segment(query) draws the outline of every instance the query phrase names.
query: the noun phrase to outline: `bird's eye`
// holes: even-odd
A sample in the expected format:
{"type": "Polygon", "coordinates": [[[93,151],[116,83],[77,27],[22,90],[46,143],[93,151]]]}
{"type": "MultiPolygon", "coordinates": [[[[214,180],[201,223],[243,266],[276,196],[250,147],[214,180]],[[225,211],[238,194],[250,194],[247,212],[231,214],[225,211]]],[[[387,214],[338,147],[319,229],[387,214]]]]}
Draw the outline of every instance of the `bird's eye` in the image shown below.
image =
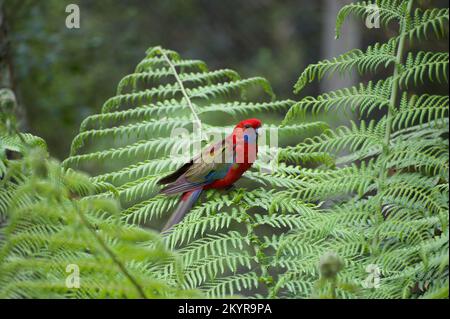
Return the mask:
{"type": "Polygon", "coordinates": [[[245,128],[250,128],[252,126],[249,124],[244,125],[245,128]]]}

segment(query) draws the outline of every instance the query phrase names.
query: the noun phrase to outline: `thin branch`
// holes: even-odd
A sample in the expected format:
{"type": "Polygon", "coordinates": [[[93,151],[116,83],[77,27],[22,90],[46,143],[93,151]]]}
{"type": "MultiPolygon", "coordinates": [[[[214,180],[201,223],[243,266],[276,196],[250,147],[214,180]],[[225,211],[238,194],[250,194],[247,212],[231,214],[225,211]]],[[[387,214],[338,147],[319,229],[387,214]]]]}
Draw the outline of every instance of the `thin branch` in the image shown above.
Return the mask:
{"type": "Polygon", "coordinates": [[[94,228],[87,219],[84,214],[75,203],[75,207],[78,214],[82,222],[88,229],[93,235],[97,241],[113,261],[119,268],[125,276],[131,283],[136,289],[141,298],[146,299],[146,296],[144,291],[137,281],[126,268],[122,262],[118,258],[105,242],[102,237],[98,234],[94,228]]]}

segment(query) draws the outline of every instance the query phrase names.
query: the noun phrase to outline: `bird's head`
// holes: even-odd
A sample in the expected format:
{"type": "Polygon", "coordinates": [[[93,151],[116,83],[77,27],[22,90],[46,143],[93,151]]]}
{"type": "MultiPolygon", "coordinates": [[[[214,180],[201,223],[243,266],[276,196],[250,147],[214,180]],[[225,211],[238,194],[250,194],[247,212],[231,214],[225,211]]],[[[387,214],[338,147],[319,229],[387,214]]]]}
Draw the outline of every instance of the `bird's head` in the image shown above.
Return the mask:
{"type": "Polygon", "coordinates": [[[261,120],[254,118],[250,118],[252,119],[247,119],[240,122],[236,125],[235,129],[240,129],[244,130],[248,128],[252,128],[255,130],[256,130],[262,126],[262,124],[261,120]]]}

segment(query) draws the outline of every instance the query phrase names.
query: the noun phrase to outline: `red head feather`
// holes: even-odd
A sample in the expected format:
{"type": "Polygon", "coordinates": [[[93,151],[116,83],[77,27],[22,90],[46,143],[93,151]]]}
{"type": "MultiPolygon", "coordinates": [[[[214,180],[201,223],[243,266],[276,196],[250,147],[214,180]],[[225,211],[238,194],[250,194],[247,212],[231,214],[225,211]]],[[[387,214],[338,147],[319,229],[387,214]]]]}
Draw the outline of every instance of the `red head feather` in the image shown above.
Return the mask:
{"type": "Polygon", "coordinates": [[[250,118],[242,121],[237,124],[235,128],[241,128],[241,129],[250,127],[256,130],[262,126],[262,121],[258,119],[254,118],[250,118]]]}

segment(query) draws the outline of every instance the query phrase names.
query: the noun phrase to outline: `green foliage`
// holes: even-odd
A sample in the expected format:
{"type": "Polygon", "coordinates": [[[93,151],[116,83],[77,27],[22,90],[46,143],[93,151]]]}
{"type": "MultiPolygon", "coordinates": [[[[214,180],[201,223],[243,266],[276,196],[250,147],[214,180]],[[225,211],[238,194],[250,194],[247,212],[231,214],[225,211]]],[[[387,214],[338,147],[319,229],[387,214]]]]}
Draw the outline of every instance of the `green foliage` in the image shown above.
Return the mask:
{"type": "MultiPolygon", "coordinates": [[[[367,5],[377,5],[383,25],[399,24],[398,35],[384,44],[376,43],[364,51],[354,50],[339,57],[309,66],[300,76],[295,88],[299,93],[306,84],[327,74],[352,72],[355,68],[359,73],[375,72],[382,69],[393,70],[392,75],[375,83],[361,83],[356,87],[323,94],[318,97],[304,97],[289,110],[284,123],[294,123],[303,119],[308,112],[343,112],[368,116],[377,109],[384,115],[377,121],[366,122],[362,118],[358,123],[351,121],[350,125],[327,131],[292,148],[298,159],[288,158],[299,163],[303,154],[326,154],[335,159],[334,164],[323,165],[309,171],[299,170],[295,178],[302,181],[291,194],[307,202],[320,202],[320,218],[304,216],[303,223],[315,225],[308,230],[316,229],[321,235],[308,236],[305,230],[294,233],[293,238],[305,245],[308,238],[323,239],[310,250],[310,256],[316,256],[325,248],[336,253],[345,265],[330,285],[318,285],[324,296],[383,298],[437,298],[448,297],[448,221],[448,160],[448,95],[415,94],[424,83],[440,83],[448,87],[448,52],[405,52],[409,42],[414,41],[416,46],[432,34],[439,39],[448,37],[448,9],[413,9],[413,1],[382,0],[352,3],[342,8],[338,15],[337,36],[346,17],[352,14],[367,18],[367,5]],[[367,278],[369,265],[377,265],[381,275],[379,288],[363,289],[360,284],[367,278]],[[360,285],[356,291],[348,291],[349,285],[360,285]]],[[[302,250],[296,257],[286,254],[293,263],[304,271],[297,288],[286,285],[288,290],[298,292],[298,296],[306,296],[310,290],[304,282],[315,275],[302,250]]],[[[298,242],[290,240],[293,246],[298,242]]]]}
{"type": "MultiPolygon", "coordinates": [[[[37,211],[36,205],[42,205],[54,214],[63,208],[68,211],[69,221],[63,219],[55,226],[43,216],[43,224],[48,224],[52,231],[48,231],[41,247],[37,246],[33,252],[40,254],[50,246],[69,254],[67,258],[44,260],[60,271],[52,279],[58,282],[58,290],[51,289],[56,283],[46,281],[39,272],[30,274],[35,281],[42,280],[43,291],[34,290],[26,292],[14,286],[22,284],[13,274],[21,276],[12,262],[16,256],[5,246],[5,265],[11,272],[3,271],[6,282],[11,282],[13,286],[2,293],[9,297],[43,296],[44,290],[52,296],[77,297],[142,297],[142,292],[134,286],[135,281],[146,297],[185,296],[191,291],[213,297],[231,295],[238,293],[249,294],[273,286],[273,280],[269,271],[270,248],[259,231],[290,229],[298,225],[297,216],[299,211],[311,211],[314,205],[304,205],[299,201],[286,204],[284,192],[272,189],[269,183],[260,182],[260,186],[247,193],[243,187],[228,193],[210,192],[206,201],[197,207],[161,242],[147,227],[156,229],[170,214],[177,199],[157,195],[156,180],[163,174],[176,168],[183,159],[170,156],[174,148],[185,146],[187,140],[171,135],[173,129],[184,127],[190,131],[191,143],[202,140],[211,133],[227,133],[240,118],[254,116],[265,116],[267,112],[285,111],[292,105],[292,101],[276,101],[268,81],[261,78],[242,79],[232,70],[208,71],[203,61],[183,60],[174,52],[158,48],[151,48],[142,62],[138,64],[135,73],[125,77],[118,85],[118,95],[106,101],[101,114],[90,116],[82,123],[80,133],[72,142],[72,156],[64,161],[61,175],[75,168],[102,172],[84,180],[83,187],[75,195],[69,186],[78,185],[75,174],[66,179],[71,183],[51,187],[69,196],[53,195],[44,198],[63,197],[55,208],[47,201],[36,203],[25,201],[21,207],[6,200],[8,223],[5,229],[5,243],[12,243],[15,229],[9,222],[24,211],[37,211]],[[71,294],[72,290],[64,288],[63,266],[69,262],[80,265],[81,287],[71,294]],[[106,273],[95,274],[94,265],[84,266],[91,258],[100,259],[99,254],[102,258],[99,263],[106,273]],[[129,236],[152,237],[123,243],[118,233],[126,230],[129,236]],[[105,284],[110,272],[126,269],[118,274],[117,285],[105,284]],[[193,128],[197,119],[202,119],[203,134],[199,135],[193,128]],[[115,203],[121,207],[110,210],[102,207],[101,203],[115,203]],[[59,243],[55,234],[63,233],[68,246],[59,243]],[[100,239],[90,231],[93,224],[101,230],[100,239]],[[69,236],[73,226],[76,230],[77,240],[69,236]],[[220,122],[211,117],[211,113],[220,115],[220,122]],[[78,252],[89,260],[78,258],[78,252]],[[261,99],[261,91],[268,97],[261,99]]],[[[323,123],[287,125],[279,129],[281,141],[320,133],[328,127],[323,123]]],[[[30,183],[45,182],[41,176],[24,180],[27,196],[40,197],[29,190],[34,188],[30,183]]],[[[250,181],[264,175],[259,170],[265,163],[259,163],[250,177],[250,181]]],[[[266,122],[267,129],[278,127],[275,123],[266,122]]],[[[21,199],[9,190],[12,198],[21,199]]],[[[55,170],[61,170],[57,164],[52,164],[55,170]]],[[[52,178],[48,183],[52,186],[55,182],[52,178]]]]}
{"type": "Polygon", "coordinates": [[[63,169],[60,164],[48,157],[45,145],[40,138],[20,133],[16,135],[4,135],[0,138],[1,166],[5,168],[0,173],[0,298],[184,298],[201,296],[200,291],[182,289],[179,282],[169,283],[152,270],[163,264],[172,266],[175,270],[179,268],[177,255],[166,249],[158,233],[122,222],[120,218],[120,203],[113,199],[87,197],[95,191],[94,185],[87,176],[68,169],[63,169]],[[15,159],[9,158],[9,152],[16,152],[21,156],[15,159]]]}

